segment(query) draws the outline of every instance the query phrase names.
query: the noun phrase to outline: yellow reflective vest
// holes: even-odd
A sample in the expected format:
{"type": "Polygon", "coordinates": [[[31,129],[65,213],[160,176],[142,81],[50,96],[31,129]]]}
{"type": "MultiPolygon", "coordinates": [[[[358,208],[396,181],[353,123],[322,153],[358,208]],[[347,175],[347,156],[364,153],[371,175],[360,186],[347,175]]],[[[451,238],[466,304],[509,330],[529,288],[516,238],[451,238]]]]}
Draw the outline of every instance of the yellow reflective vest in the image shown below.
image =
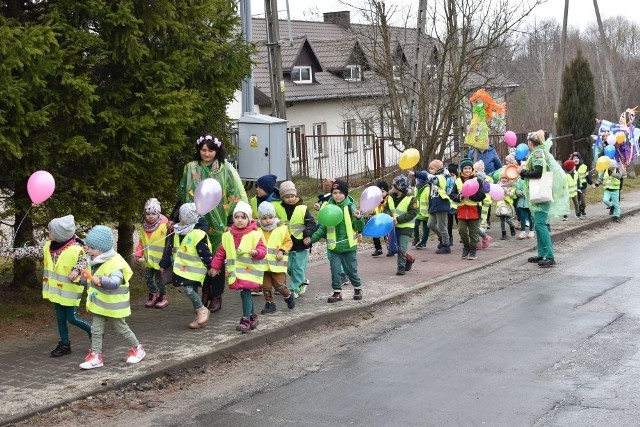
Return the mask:
{"type": "MultiPolygon", "coordinates": [[[[276,217],[283,221],[287,221],[286,213],[279,200],[269,201],[274,207],[276,213],[276,217]]],[[[257,197],[255,196],[250,199],[250,204],[252,211],[253,219],[257,220],[259,219],[258,212],[258,208],[257,197]]]]}
{"type": "Polygon", "coordinates": [[[64,306],[79,306],[82,295],[84,291],[84,287],[78,283],[74,283],[69,280],[68,276],[72,270],[73,266],[77,264],[79,256],[84,253],[83,247],[73,244],[64,249],[59,255],[54,266],[50,250],[51,241],[47,241],[44,246],[44,270],[42,288],[42,295],[43,299],[47,299],[54,303],[57,303],[64,306]]]}
{"type": "Polygon", "coordinates": [[[286,226],[281,225],[274,228],[269,235],[268,241],[264,232],[260,229],[261,234],[262,232],[263,241],[267,249],[267,254],[265,258],[267,266],[266,267],[266,271],[270,271],[276,273],[286,273],[288,264],[288,254],[283,249],[283,258],[280,262],[276,258],[277,254],[280,250],[283,243],[287,237],[288,230],[286,226]]]}
{"type": "Polygon", "coordinates": [[[616,190],[620,190],[621,185],[621,181],[619,178],[615,178],[610,175],[609,169],[606,169],[603,173],[603,177],[602,181],[605,189],[614,191],[616,190]]]}
{"type": "MultiPolygon", "coordinates": [[[[349,211],[349,206],[345,205],[343,208],[343,220],[345,224],[345,229],[347,237],[347,242],[350,248],[357,246],[357,235],[354,231],[352,222],[349,211]]],[[[335,249],[337,244],[336,227],[327,227],[326,237],[327,247],[330,250],[335,249]]]]}
{"type": "Polygon", "coordinates": [[[118,288],[109,290],[95,285],[89,279],[89,287],[87,293],[87,298],[86,307],[87,311],[93,313],[107,317],[116,318],[122,318],[127,317],[131,314],[130,303],[129,281],[133,273],[129,266],[122,256],[116,253],[115,256],[109,259],[99,266],[97,270],[92,274],[95,276],[108,276],[112,273],[118,270],[122,270],[123,274],[123,282],[118,288]]]}
{"type": "Polygon", "coordinates": [[[586,179],[589,172],[587,167],[585,164],[581,164],[577,169],[576,172],[578,176],[577,184],[580,188],[581,187],[587,182],[586,179]]]}
{"type": "Polygon", "coordinates": [[[304,237],[303,234],[305,227],[304,219],[306,214],[307,209],[307,205],[300,205],[296,206],[292,214],[291,218],[287,221],[286,216],[286,212],[284,221],[288,224],[288,230],[291,236],[301,241],[304,237]]]}
{"type": "Polygon", "coordinates": [[[173,273],[179,276],[189,280],[202,283],[208,271],[208,266],[204,264],[197,251],[197,245],[204,237],[210,250],[211,250],[211,244],[206,233],[202,230],[198,229],[193,229],[184,236],[181,243],[178,235],[174,233],[174,241],[173,248],[174,256],[173,273]]]}
{"type": "Polygon", "coordinates": [[[569,172],[565,173],[565,175],[568,187],[569,195],[570,198],[577,196],[577,191],[579,179],[579,175],[578,173],[574,171],[573,176],[569,172]]]}
{"type": "Polygon", "coordinates": [[[267,268],[267,263],[266,259],[258,260],[251,257],[249,251],[255,249],[262,236],[261,232],[256,229],[242,236],[239,246],[235,248],[234,239],[231,233],[227,231],[222,236],[222,244],[226,254],[226,275],[227,283],[231,289],[236,289],[236,281],[240,282],[240,289],[257,289],[262,285],[264,272],[267,268]]]}
{"type": "MultiPolygon", "coordinates": [[[[407,213],[411,201],[414,196],[405,196],[400,202],[396,208],[392,197],[389,197],[388,202],[389,212],[390,210],[392,218],[396,218],[403,215],[407,213]]],[[[398,228],[414,228],[415,221],[411,220],[411,221],[403,223],[397,223],[395,226],[398,228]]]]}
{"type": "Polygon", "coordinates": [[[149,237],[143,229],[140,233],[140,238],[143,249],[145,261],[145,266],[156,270],[160,269],[159,263],[162,258],[165,243],[165,239],[167,232],[167,226],[165,223],[161,223],[151,234],[149,237]]]}
{"type": "Polygon", "coordinates": [[[419,209],[417,214],[416,219],[425,219],[429,217],[429,198],[430,188],[429,184],[425,184],[418,192],[418,196],[417,200],[419,209]]]}

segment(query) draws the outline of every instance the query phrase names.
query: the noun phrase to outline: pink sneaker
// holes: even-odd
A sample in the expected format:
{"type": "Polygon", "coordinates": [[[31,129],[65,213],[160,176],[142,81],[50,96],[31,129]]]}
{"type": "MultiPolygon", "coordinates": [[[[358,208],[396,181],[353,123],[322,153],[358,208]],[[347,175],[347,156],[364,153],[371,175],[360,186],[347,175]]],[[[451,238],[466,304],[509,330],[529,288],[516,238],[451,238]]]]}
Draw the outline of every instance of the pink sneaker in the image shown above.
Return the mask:
{"type": "Polygon", "coordinates": [[[161,308],[159,309],[166,307],[168,304],[168,298],[167,294],[162,294],[164,295],[160,295],[160,296],[155,304],[155,308],[161,308]]]}
{"type": "Polygon", "coordinates": [[[103,367],[103,363],[102,354],[93,353],[90,349],[88,356],[86,356],[85,361],[79,365],[80,368],[86,370],[103,367]]]}
{"type": "Polygon", "coordinates": [[[491,236],[487,235],[486,236],[482,241],[482,248],[484,249],[488,248],[492,240],[491,236]]]}
{"type": "Polygon", "coordinates": [[[126,363],[133,364],[139,363],[141,361],[145,358],[146,354],[144,347],[140,344],[135,348],[131,348],[128,352],[128,357],[126,361],[126,363]]]}
{"type": "Polygon", "coordinates": [[[154,293],[150,293],[149,296],[148,300],[145,304],[145,307],[150,308],[155,306],[155,305],[158,301],[159,297],[159,293],[157,292],[152,292],[154,293]]]}

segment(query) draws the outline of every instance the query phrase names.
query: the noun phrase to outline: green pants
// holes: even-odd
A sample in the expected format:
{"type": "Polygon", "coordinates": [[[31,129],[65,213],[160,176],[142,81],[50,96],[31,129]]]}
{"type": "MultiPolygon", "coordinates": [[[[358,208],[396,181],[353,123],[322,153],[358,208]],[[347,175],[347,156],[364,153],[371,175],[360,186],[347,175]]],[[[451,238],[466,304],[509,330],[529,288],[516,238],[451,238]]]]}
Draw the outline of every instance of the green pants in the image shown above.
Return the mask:
{"type": "Polygon", "coordinates": [[[131,348],[135,348],[140,344],[135,335],[131,330],[126,322],[125,318],[112,318],[99,315],[94,313],[91,329],[92,333],[92,352],[98,354],[102,354],[103,337],[106,324],[110,321],[113,325],[117,333],[126,340],[131,348]]]}
{"type": "Polygon", "coordinates": [[[398,240],[398,248],[399,250],[397,256],[397,267],[402,267],[403,269],[406,265],[406,260],[405,256],[407,251],[408,245],[409,239],[410,241],[410,236],[405,234],[400,234],[396,227],[396,233],[398,240]]]}
{"type": "Polygon", "coordinates": [[[481,219],[458,219],[458,230],[464,247],[473,251],[476,251],[476,246],[478,242],[478,237],[480,230],[479,226],[481,219]]]}
{"type": "Polygon", "coordinates": [[[308,255],[308,250],[304,250],[300,251],[289,251],[287,272],[291,279],[289,289],[294,292],[299,292],[301,284],[305,283],[308,255]]]}
{"type": "Polygon", "coordinates": [[[355,251],[343,253],[337,253],[329,250],[327,251],[330,265],[332,286],[333,290],[339,292],[341,291],[343,282],[342,277],[343,270],[348,277],[354,288],[359,288],[361,285],[361,281],[358,274],[357,257],[357,252],[355,251]]]}
{"type": "Polygon", "coordinates": [[[550,231],[547,226],[548,218],[548,209],[543,209],[541,210],[537,209],[532,212],[534,223],[534,227],[536,236],[538,256],[546,259],[554,258],[553,248],[550,231]]]}

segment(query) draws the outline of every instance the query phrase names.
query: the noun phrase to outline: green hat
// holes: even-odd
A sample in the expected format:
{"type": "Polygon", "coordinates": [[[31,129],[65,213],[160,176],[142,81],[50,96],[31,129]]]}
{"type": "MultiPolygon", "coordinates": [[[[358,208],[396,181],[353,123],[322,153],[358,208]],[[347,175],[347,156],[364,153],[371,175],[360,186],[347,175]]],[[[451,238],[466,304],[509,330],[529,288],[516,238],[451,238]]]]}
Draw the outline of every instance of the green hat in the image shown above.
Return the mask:
{"type": "Polygon", "coordinates": [[[473,168],[473,163],[471,159],[467,157],[465,157],[460,161],[459,165],[459,169],[461,172],[463,168],[468,166],[469,167],[473,168]]]}

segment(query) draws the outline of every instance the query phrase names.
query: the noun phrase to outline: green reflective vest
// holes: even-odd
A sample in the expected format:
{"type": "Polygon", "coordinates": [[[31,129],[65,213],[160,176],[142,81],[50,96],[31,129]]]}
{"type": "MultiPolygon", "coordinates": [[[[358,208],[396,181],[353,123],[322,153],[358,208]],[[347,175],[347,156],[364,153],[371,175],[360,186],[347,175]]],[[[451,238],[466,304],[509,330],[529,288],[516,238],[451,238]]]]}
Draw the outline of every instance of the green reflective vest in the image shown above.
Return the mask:
{"type": "Polygon", "coordinates": [[[280,272],[285,273],[287,272],[288,260],[288,255],[285,251],[282,261],[278,261],[276,257],[281,248],[281,246],[289,232],[287,227],[283,225],[279,225],[271,232],[267,241],[264,231],[260,230],[263,236],[263,241],[267,249],[267,254],[265,258],[267,263],[267,271],[278,273],[280,272]]]}
{"type": "Polygon", "coordinates": [[[145,261],[145,266],[156,270],[160,269],[159,263],[162,258],[164,247],[165,239],[167,232],[167,225],[163,223],[158,226],[158,228],[152,232],[149,237],[143,229],[140,233],[140,238],[143,249],[145,261]]]}
{"type": "Polygon", "coordinates": [[[577,191],[579,179],[579,176],[577,172],[574,172],[573,176],[569,173],[565,173],[565,175],[568,187],[569,195],[570,198],[577,196],[577,191]]]}
{"type": "Polygon", "coordinates": [[[211,251],[211,245],[207,235],[203,230],[193,229],[184,236],[181,243],[178,234],[174,234],[174,241],[173,248],[174,256],[173,273],[186,279],[202,283],[204,280],[208,270],[208,266],[204,264],[197,251],[197,244],[204,238],[206,238],[207,244],[211,251]]]}
{"type": "Polygon", "coordinates": [[[79,306],[82,295],[84,291],[84,287],[78,283],[74,283],[69,280],[68,276],[72,270],[73,266],[77,264],[79,256],[85,252],[80,245],[71,245],[64,249],[60,254],[54,266],[50,250],[51,241],[47,241],[44,246],[44,270],[42,288],[42,295],[43,299],[47,299],[54,303],[57,303],[64,306],[79,306]]]}
{"type": "Polygon", "coordinates": [[[232,288],[237,279],[247,282],[251,282],[258,285],[254,288],[258,288],[262,285],[264,272],[267,268],[267,259],[257,260],[250,256],[249,251],[255,249],[262,236],[261,231],[253,230],[243,236],[237,249],[234,243],[234,239],[230,232],[223,233],[222,238],[222,244],[226,254],[226,274],[227,284],[232,288]]]}
{"type": "Polygon", "coordinates": [[[129,281],[133,273],[126,261],[117,252],[116,255],[99,266],[97,270],[92,274],[95,276],[108,276],[115,271],[122,270],[123,274],[123,283],[116,289],[108,290],[96,285],[89,281],[86,306],[87,311],[93,313],[107,317],[116,318],[121,318],[128,317],[131,313],[130,304],[129,281]]]}

